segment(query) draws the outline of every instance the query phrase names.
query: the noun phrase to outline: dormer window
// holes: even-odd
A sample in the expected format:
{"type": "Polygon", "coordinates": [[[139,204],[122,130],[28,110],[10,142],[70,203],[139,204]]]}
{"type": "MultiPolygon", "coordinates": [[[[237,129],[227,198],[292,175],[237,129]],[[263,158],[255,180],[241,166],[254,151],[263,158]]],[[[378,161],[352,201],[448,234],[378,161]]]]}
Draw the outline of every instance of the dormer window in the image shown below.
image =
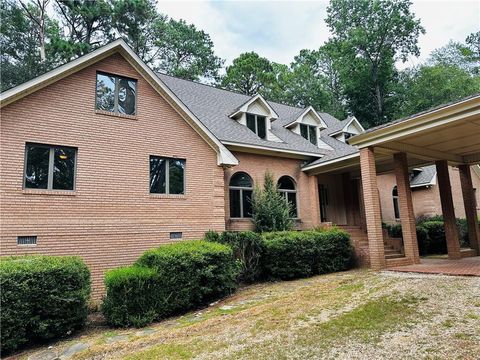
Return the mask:
{"type": "Polygon", "coordinates": [[[247,127],[261,138],[266,139],[267,134],[266,117],[264,116],[247,113],[246,116],[246,121],[247,127]]]}
{"type": "Polygon", "coordinates": [[[304,124],[300,124],[300,132],[301,136],[310,141],[312,144],[317,145],[317,135],[316,126],[308,125],[304,124]]]}

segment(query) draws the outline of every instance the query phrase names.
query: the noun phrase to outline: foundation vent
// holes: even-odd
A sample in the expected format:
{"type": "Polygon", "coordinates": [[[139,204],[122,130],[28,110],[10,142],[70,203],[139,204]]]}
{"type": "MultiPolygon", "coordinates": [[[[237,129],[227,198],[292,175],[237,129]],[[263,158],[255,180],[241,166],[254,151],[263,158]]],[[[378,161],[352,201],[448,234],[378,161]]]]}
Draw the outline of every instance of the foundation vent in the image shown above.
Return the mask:
{"type": "Polygon", "coordinates": [[[17,239],[17,245],[36,245],[37,243],[37,236],[18,236],[17,239]]]}
{"type": "Polygon", "coordinates": [[[181,232],[170,232],[170,239],[182,239],[183,233],[181,232]]]}

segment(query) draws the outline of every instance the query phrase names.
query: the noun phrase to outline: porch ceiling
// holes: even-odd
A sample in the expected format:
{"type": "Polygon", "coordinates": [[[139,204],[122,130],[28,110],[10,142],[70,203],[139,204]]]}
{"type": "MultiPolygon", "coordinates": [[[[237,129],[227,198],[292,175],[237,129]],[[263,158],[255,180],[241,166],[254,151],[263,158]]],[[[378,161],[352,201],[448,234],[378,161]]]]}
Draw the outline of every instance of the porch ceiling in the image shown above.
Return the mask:
{"type": "Polygon", "coordinates": [[[480,162],[480,95],[466,100],[453,104],[400,121],[375,129],[353,138],[351,142],[361,148],[369,146],[375,147],[376,158],[379,163],[383,162],[394,153],[401,152],[407,153],[410,166],[421,166],[439,160],[447,160],[451,165],[468,164],[472,165],[480,162]]]}

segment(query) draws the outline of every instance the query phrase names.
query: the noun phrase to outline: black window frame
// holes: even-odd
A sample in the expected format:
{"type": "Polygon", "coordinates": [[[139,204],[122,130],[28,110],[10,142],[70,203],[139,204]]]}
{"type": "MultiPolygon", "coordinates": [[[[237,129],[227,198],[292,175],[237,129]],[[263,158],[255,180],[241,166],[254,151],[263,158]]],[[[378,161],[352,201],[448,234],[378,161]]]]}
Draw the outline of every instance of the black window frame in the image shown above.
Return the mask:
{"type": "Polygon", "coordinates": [[[301,136],[315,145],[318,145],[317,132],[317,127],[313,125],[305,124],[301,123],[300,126],[300,134],[301,136]],[[305,137],[305,129],[307,137],[305,137]]]}
{"type": "Polygon", "coordinates": [[[163,195],[182,196],[186,196],[186,169],[187,171],[186,162],[186,158],[163,157],[165,156],[149,155],[149,193],[153,195],[163,195]],[[165,192],[152,192],[151,173],[151,162],[152,158],[160,159],[165,160],[165,192]],[[170,193],[170,161],[183,161],[183,191],[180,193],[170,193]]]}
{"type": "Polygon", "coordinates": [[[254,187],[253,180],[250,175],[245,172],[237,172],[231,176],[229,183],[229,199],[230,219],[250,219],[254,216],[251,212],[250,214],[246,213],[244,201],[244,191],[248,191],[251,193],[250,202],[250,209],[252,209],[252,203],[253,191],[254,187]],[[232,216],[232,199],[231,195],[232,191],[239,191],[239,205],[240,207],[239,212],[240,216],[232,216]],[[239,186],[231,185],[232,180],[238,175],[242,174],[246,175],[250,181],[250,186],[239,186]]]}
{"type": "Polygon", "coordinates": [[[78,158],[78,148],[70,146],[54,145],[40,143],[28,142],[25,143],[24,158],[24,165],[23,176],[22,189],[30,191],[57,191],[72,192],[76,191],[77,162],[78,158]],[[28,146],[33,146],[47,149],[49,150],[48,159],[47,184],[47,188],[41,188],[27,187],[28,146]],[[74,151],[73,181],[72,189],[63,189],[54,187],[55,154],[55,149],[66,149],[74,151]]]}
{"type": "Polygon", "coordinates": [[[297,188],[295,180],[291,177],[287,175],[284,175],[279,178],[277,182],[277,190],[285,200],[291,204],[291,203],[288,198],[289,193],[290,194],[294,194],[295,198],[295,202],[294,206],[292,210],[292,218],[294,219],[298,219],[298,203],[297,188]],[[283,179],[286,178],[293,184],[293,189],[282,189],[279,184],[282,179],[283,179]]]}
{"type": "Polygon", "coordinates": [[[247,127],[259,137],[264,140],[267,139],[267,131],[268,133],[267,126],[267,120],[266,116],[250,113],[246,113],[246,123],[247,127]],[[263,128],[264,132],[264,137],[260,136],[259,131],[259,118],[261,118],[264,122],[264,126],[263,128]],[[248,126],[248,118],[249,116],[253,117],[254,122],[255,126],[255,129],[252,129],[252,128],[248,126]]]}
{"type": "Polygon", "coordinates": [[[97,71],[95,81],[95,110],[110,113],[117,115],[136,116],[138,112],[138,79],[133,78],[125,76],[101,71],[97,71]],[[102,75],[115,78],[114,103],[114,107],[113,111],[98,108],[98,95],[97,91],[98,81],[98,75],[102,75]],[[134,102],[135,100],[134,108],[135,110],[133,114],[129,114],[123,113],[118,111],[119,105],[119,98],[120,80],[134,81],[135,85],[135,97],[134,102]]]}

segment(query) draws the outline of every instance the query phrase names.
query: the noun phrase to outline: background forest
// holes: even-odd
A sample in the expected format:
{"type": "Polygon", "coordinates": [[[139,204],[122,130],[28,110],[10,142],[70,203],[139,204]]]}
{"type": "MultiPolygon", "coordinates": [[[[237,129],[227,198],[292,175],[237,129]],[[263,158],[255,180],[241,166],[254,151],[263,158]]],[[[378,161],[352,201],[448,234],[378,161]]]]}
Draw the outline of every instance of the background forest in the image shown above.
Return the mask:
{"type": "Polygon", "coordinates": [[[446,42],[444,46],[432,52],[426,62],[415,67],[400,70],[396,65],[411,55],[419,56],[418,37],[426,31],[411,10],[411,3],[407,0],[330,0],[326,20],[331,36],[327,42],[300,51],[291,64],[278,64],[253,52],[239,54],[228,67],[214,51],[214,44],[208,34],[183,20],[177,21],[159,12],[155,0],[2,0],[0,4],[1,87],[2,91],[24,82],[120,37],[154,70],[182,78],[211,84],[250,95],[259,93],[270,100],[298,106],[311,105],[319,111],[328,112],[342,120],[348,115],[355,115],[366,128],[380,124],[480,92],[480,31],[469,35],[464,42],[446,42]]]}

